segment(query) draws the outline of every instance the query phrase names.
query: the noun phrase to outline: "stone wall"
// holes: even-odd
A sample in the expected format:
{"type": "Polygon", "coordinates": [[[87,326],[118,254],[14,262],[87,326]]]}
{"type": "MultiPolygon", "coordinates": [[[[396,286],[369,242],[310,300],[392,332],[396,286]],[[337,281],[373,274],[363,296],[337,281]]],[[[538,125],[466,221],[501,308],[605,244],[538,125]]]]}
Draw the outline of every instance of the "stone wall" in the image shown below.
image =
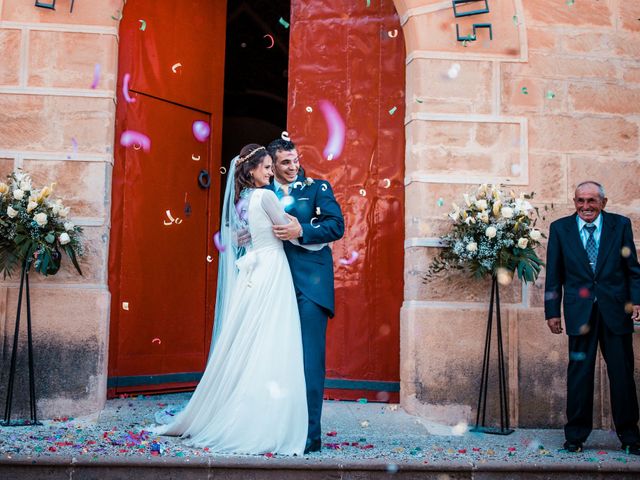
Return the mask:
{"type": "MultiPolygon", "coordinates": [[[[489,0],[490,13],[455,20],[450,1],[396,0],[407,44],[405,300],[401,320],[401,401],[409,411],[454,424],[461,420],[474,421],[485,330],[489,282],[476,282],[456,273],[424,284],[422,278],[430,259],[437,253],[437,238],[449,228],[445,215],[452,201],[460,201],[461,193],[478,183],[498,181],[525,192],[536,191],[535,205],[555,205],[552,212],[539,226],[545,231],[552,219],[571,213],[574,185],[589,178],[603,182],[609,194],[609,210],[630,216],[634,222],[636,241],[640,239],[640,197],[637,193],[639,166],[640,90],[640,3],[617,0],[572,3],[559,0],[489,0]],[[494,38],[490,41],[487,30],[478,30],[477,40],[464,45],[456,40],[455,24],[466,34],[473,22],[492,22],[494,38]]],[[[543,277],[534,285],[513,284],[501,292],[512,424],[524,427],[559,427],[564,421],[567,339],[548,332],[543,313],[543,277]]],[[[597,366],[595,425],[609,428],[608,388],[604,363],[600,360],[597,366]]],[[[640,360],[640,341],[635,340],[636,356],[640,360]]]]}
{"type": "MultiPolygon", "coordinates": [[[[54,195],[64,199],[70,207],[73,220],[85,229],[87,257],[80,263],[85,276],[80,277],[65,257],[60,273],[46,279],[36,274],[31,275],[31,292],[39,416],[76,415],[99,411],[106,398],[109,298],[107,287],[107,260],[110,213],[109,209],[113,150],[117,56],[117,20],[122,1],[75,2],[73,13],[69,13],[70,1],[58,1],[55,11],[34,7],[34,1],[0,0],[0,175],[4,176],[14,169],[21,168],[30,173],[37,185],[56,181],[54,195]],[[96,89],[91,88],[96,63],[100,66],[100,80],[96,89]]],[[[0,281],[0,353],[1,357],[0,400],[4,398],[17,301],[18,277],[0,281]]],[[[24,411],[27,390],[25,352],[22,348],[20,357],[17,406],[24,411]]]]}

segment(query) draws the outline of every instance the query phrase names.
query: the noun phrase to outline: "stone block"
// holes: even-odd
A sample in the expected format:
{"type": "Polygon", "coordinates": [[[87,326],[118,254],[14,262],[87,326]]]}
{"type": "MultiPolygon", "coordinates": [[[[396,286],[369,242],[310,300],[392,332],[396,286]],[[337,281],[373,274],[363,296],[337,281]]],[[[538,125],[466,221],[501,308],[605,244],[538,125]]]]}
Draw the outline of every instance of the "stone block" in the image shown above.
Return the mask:
{"type": "Polygon", "coordinates": [[[525,14],[528,23],[535,25],[559,26],[563,25],[583,27],[596,26],[613,26],[613,12],[611,11],[610,2],[603,1],[597,2],[577,2],[573,4],[568,4],[564,1],[560,2],[556,0],[528,0],[523,3],[525,14]]]}
{"type": "Polygon", "coordinates": [[[72,152],[72,138],[77,139],[79,155],[83,152],[92,153],[104,153],[112,150],[114,138],[115,107],[112,99],[100,98],[66,97],[50,97],[30,95],[0,95],[0,145],[7,149],[72,152]]]}
{"type": "Polygon", "coordinates": [[[33,1],[26,2],[22,0],[4,0],[0,14],[0,18],[5,21],[31,23],[46,23],[106,26],[117,27],[119,22],[111,17],[120,18],[117,10],[122,10],[123,1],[119,0],[106,0],[98,2],[75,2],[73,13],[69,11],[70,2],[58,2],[55,10],[35,7],[33,1]]]}
{"type": "Polygon", "coordinates": [[[640,67],[628,66],[623,67],[623,81],[626,83],[631,83],[640,84],[640,67]]]}
{"type": "Polygon", "coordinates": [[[561,42],[561,38],[553,29],[543,26],[537,27],[527,26],[527,39],[528,49],[531,51],[541,51],[552,52],[558,49],[561,42]]]}
{"type": "MultiPolygon", "coordinates": [[[[31,304],[34,341],[34,358],[39,414],[41,418],[50,418],[54,416],[76,416],[94,413],[102,408],[106,399],[106,389],[108,333],[109,294],[106,288],[102,290],[74,288],[70,289],[38,287],[31,288],[31,304]]],[[[14,402],[14,410],[17,414],[28,415],[28,377],[26,359],[26,322],[21,322],[19,357],[14,402]]],[[[2,296],[6,298],[6,314],[2,318],[2,345],[11,345],[14,330],[17,301],[17,287],[2,288],[2,296]]],[[[7,375],[3,369],[0,385],[0,397],[4,399],[7,375]]],[[[6,346],[2,358],[7,358],[10,353],[6,346]]]]}
{"type": "MultiPolygon", "coordinates": [[[[401,314],[401,339],[405,339],[401,346],[401,402],[408,412],[453,425],[461,421],[474,422],[480,382],[488,308],[432,307],[405,306],[401,314]]],[[[498,381],[496,363],[497,353],[494,347],[491,358],[493,367],[490,372],[487,417],[489,423],[495,422],[499,406],[497,392],[498,381]]],[[[510,359],[508,353],[510,349],[509,325],[510,309],[502,308],[504,350],[506,367],[508,373],[510,359]]],[[[494,336],[492,344],[496,346],[494,321],[494,336]]]]}
{"type": "Polygon", "coordinates": [[[30,35],[28,73],[28,86],[89,89],[93,81],[95,65],[100,64],[100,77],[97,89],[115,91],[117,63],[117,40],[115,36],[81,33],[38,31],[31,31],[30,35]]]}
{"type": "MultiPolygon", "coordinates": [[[[488,305],[491,282],[490,278],[479,280],[472,277],[467,271],[453,270],[425,278],[425,274],[433,259],[440,254],[441,248],[412,247],[405,249],[405,300],[413,300],[447,302],[479,303],[488,305]]],[[[505,304],[519,304],[522,300],[522,284],[516,277],[513,282],[508,285],[500,285],[501,302],[505,304]]]]}
{"type": "Polygon", "coordinates": [[[569,87],[569,93],[571,110],[581,112],[606,113],[616,115],[632,115],[637,114],[640,110],[640,87],[632,87],[623,85],[607,84],[600,84],[594,85],[586,85],[574,84],[569,87]]]}
{"type": "Polygon", "coordinates": [[[14,164],[15,162],[13,158],[0,158],[0,181],[5,181],[6,177],[14,170],[14,164]]]}
{"type": "Polygon", "coordinates": [[[502,69],[503,73],[508,76],[541,77],[545,78],[568,79],[584,80],[585,79],[614,79],[618,76],[615,64],[608,59],[589,59],[568,55],[548,54],[540,52],[531,52],[528,63],[502,63],[502,69]]]}
{"type": "Polygon", "coordinates": [[[544,319],[544,310],[539,308],[517,310],[517,334],[519,419],[518,426],[525,428],[561,428],[565,422],[566,392],[566,369],[568,358],[568,341],[566,335],[555,335],[550,332],[544,319]]]}
{"type": "Polygon", "coordinates": [[[636,152],[638,148],[638,125],[623,118],[607,118],[583,116],[579,118],[568,116],[547,116],[529,116],[529,149],[534,150],[541,150],[561,152],[600,152],[604,153],[617,152],[636,152]]]}
{"type": "Polygon", "coordinates": [[[637,2],[622,1],[616,3],[618,17],[620,26],[622,29],[633,32],[640,32],[640,23],[637,18],[640,18],[640,8],[637,2]]]}
{"type": "Polygon", "coordinates": [[[596,157],[594,156],[570,155],[568,159],[568,180],[569,188],[568,195],[572,199],[575,186],[584,180],[595,180],[603,184],[608,198],[607,209],[616,212],[622,207],[637,210],[640,206],[640,198],[638,194],[638,178],[640,178],[640,163],[634,158],[624,160],[609,156],[596,157]]]}
{"type": "Polygon", "coordinates": [[[19,84],[20,55],[21,43],[21,31],[10,29],[0,29],[0,52],[2,52],[2,60],[0,63],[0,86],[14,86],[19,84]]]}
{"type": "Polygon", "coordinates": [[[106,206],[109,187],[107,178],[109,166],[102,162],[85,162],[78,160],[58,161],[25,159],[23,163],[24,171],[30,173],[36,185],[43,185],[55,182],[53,197],[63,199],[66,206],[71,207],[71,217],[82,217],[105,218],[107,214],[106,206]]]}
{"type": "Polygon", "coordinates": [[[567,196],[567,166],[564,156],[560,154],[540,154],[530,153],[528,158],[529,174],[529,183],[528,188],[522,190],[529,192],[535,192],[534,200],[536,204],[545,204],[566,202],[567,196]]]}
{"type": "Polygon", "coordinates": [[[492,68],[489,62],[458,61],[429,59],[415,59],[407,65],[407,114],[420,111],[432,113],[491,113],[492,83],[492,68]],[[456,64],[461,66],[456,75],[449,76],[449,70],[456,64]]]}

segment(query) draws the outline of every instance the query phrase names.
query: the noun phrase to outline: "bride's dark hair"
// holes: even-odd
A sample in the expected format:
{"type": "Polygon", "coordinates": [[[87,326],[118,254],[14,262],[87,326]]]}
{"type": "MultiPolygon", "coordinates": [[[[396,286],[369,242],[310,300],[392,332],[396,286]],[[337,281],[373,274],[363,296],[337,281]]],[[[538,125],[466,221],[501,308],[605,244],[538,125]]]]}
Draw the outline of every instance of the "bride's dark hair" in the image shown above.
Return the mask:
{"type": "Polygon", "coordinates": [[[265,157],[269,155],[265,147],[255,143],[251,143],[244,146],[240,151],[238,160],[236,161],[235,182],[235,203],[239,201],[242,190],[246,188],[255,188],[250,172],[262,163],[265,157]]]}

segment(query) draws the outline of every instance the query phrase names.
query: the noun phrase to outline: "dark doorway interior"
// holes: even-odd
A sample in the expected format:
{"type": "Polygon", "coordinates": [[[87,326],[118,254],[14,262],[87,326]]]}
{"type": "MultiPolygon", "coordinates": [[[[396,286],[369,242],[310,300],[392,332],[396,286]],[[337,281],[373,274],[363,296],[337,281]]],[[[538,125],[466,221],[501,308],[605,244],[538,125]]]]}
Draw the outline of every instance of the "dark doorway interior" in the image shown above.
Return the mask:
{"type": "Polygon", "coordinates": [[[280,21],[281,17],[286,23],[290,20],[291,0],[229,0],[227,8],[227,21],[224,108],[222,154],[222,164],[228,166],[231,160],[246,143],[256,143],[266,145],[272,140],[280,136],[281,132],[286,129],[288,84],[289,30],[280,21]]]}

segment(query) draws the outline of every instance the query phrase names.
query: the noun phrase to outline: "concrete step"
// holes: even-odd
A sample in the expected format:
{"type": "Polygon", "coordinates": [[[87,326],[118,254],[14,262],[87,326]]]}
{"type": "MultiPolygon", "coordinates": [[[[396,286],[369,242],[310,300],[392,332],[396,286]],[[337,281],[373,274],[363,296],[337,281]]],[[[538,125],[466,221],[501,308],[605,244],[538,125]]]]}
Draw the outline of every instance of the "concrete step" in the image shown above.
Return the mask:
{"type": "Polygon", "coordinates": [[[620,464],[606,463],[588,464],[573,462],[550,465],[522,465],[493,462],[480,463],[450,462],[434,464],[419,462],[388,463],[381,459],[341,462],[335,458],[330,461],[301,459],[255,458],[230,459],[213,457],[205,458],[149,458],[144,460],[124,458],[94,460],[56,457],[45,459],[13,458],[0,459],[0,479],[5,480],[201,480],[207,479],[226,480],[343,480],[384,479],[421,480],[425,479],[444,480],[479,479],[483,480],[532,479],[538,480],[549,479],[640,479],[640,467],[639,463],[620,464]]]}

